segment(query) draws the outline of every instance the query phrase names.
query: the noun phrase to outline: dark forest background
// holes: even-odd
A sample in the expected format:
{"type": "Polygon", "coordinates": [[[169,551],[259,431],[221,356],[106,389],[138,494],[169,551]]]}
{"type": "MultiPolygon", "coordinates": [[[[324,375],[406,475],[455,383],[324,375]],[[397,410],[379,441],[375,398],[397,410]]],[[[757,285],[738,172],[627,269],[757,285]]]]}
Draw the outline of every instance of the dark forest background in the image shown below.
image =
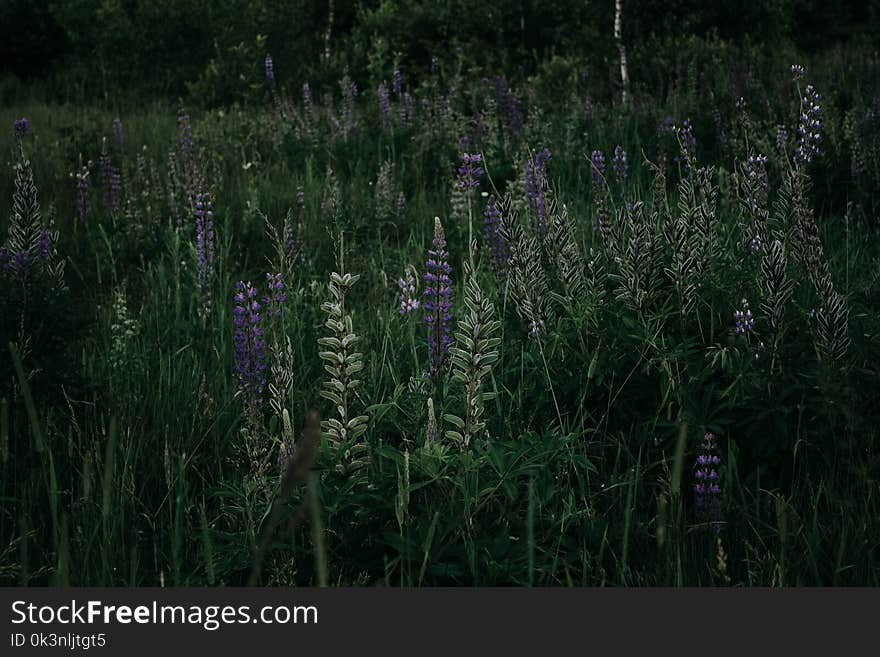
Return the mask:
{"type": "MultiPolygon", "coordinates": [[[[542,73],[563,83],[572,80],[572,70],[609,70],[609,76],[595,76],[589,81],[593,95],[613,91],[616,49],[613,37],[614,0],[487,0],[477,3],[464,0],[373,0],[322,2],[303,0],[69,0],[62,2],[3,0],[0,4],[0,93],[7,104],[23,93],[43,93],[58,99],[101,102],[126,90],[134,97],[193,95],[192,101],[208,106],[246,99],[262,93],[260,66],[266,52],[272,53],[278,73],[289,83],[309,81],[314,88],[333,86],[345,71],[364,87],[375,81],[378,66],[395,59],[405,63],[409,76],[428,70],[433,59],[514,77],[542,73]]],[[[880,30],[880,0],[775,0],[741,3],[688,0],[624,0],[623,40],[629,52],[633,87],[658,94],[675,68],[733,56],[752,63],[773,65],[791,51],[813,53],[855,41],[874,50],[880,30]]]]}

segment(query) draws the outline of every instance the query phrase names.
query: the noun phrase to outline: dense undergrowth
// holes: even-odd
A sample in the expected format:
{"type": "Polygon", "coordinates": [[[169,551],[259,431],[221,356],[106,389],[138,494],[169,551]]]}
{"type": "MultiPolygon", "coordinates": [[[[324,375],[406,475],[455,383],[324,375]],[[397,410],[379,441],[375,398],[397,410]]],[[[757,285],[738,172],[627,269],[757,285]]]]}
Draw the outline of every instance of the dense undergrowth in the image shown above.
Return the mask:
{"type": "Polygon", "coordinates": [[[11,167],[0,183],[4,207],[0,315],[0,583],[121,585],[272,584],[774,585],[878,585],[878,318],[880,274],[876,216],[880,139],[876,57],[831,56],[804,73],[786,66],[737,82],[716,71],[691,71],[659,98],[636,93],[627,105],[591,97],[588,83],[555,84],[552,74],[514,82],[441,65],[417,83],[395,68],[373,89],[359,90],[347,77],[326,93],[289,87],[272,71],[262,104],[193,113],[159,103],[120,114],[85,106],[34,104],[0,110],[5,126],[27,116],[0,144],[11,167]]]}

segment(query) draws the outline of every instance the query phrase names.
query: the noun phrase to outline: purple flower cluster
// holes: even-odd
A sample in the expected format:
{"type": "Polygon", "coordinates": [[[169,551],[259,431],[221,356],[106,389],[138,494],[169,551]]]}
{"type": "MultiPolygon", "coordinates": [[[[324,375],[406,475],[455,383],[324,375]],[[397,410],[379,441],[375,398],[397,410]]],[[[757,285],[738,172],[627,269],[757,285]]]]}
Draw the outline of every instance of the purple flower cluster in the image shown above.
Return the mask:
{"type": "Polygon", "coordinates": [[[275,83],[275,76],[273,60],[270,54],[267,54],[265,58],[265,74],[267,82],[271,85],[275,83]]]}
{"type": "Polygon", "coordinates": [[[428,327],[428,342],[431,364],[430,373],[431,377],[439,377],[444,371],[450,347],[453,342],[450,329],[453,291],[449,259],[443,227],[439,218],[435,218],[435,226],[434,237],[426,264],[424,300],[425,320],[428,327]]]}
{"type": "Polygon", "coordinates": [[[45,228],[41,230],[41,231],[38,237],[37,244],[37,253],[39,258],[46,260],[50,258],[52,253],[52,235],[49,229],[45,228]]]}
{"type": "Polygon", "coordinates": [[[674,118],[670,116],[666,116],[659,120],[657,124],[656,130],[658,135],[662,135],[669,134],[673,132],[675,128],[675,122],[674,118]]]}
{"type": "Polygon", "coordinates": [[[820,154],[819,145],[821,138],[821,98],[812,85],[808,85],[801,100],[798,127],[798,146],[794,157],[798,165],[805,165],[811,163],[814,157],[820,154]]]}
{"type": "Polygon", "coordinates": [[[776,139],[775,141],[777,150],[781,152],[785,152],[786,143],[788,140],[788,132],[787,128],[783,125],[777,125],[776,130],[776,139]]]}
{"type": "Polygon", "coordinates": [[[527,204],[533,217],[537,219],[542,229],[546,232],[547,228],[548,200],[545,194],[545,187],[547,183],[547,164],[552,158],[551,151],[546,147],[527,160],[525,175],[525,187],[527,204]]]}
{"type": "Polygon", "coordinates": [[[395,67],[393,71],[392,78],[392,90],[395,95],[398,96],[402,93],[404,82],[404,77],[399,67],[395,67]]]}
{"type": "Polygon", "coordinates": [[[101,187],[101,199],[104,207],[114,214],[118,212],[119,199],[121,192],[121,175],[118,168],[113,165],[106,146],[106,138],[102,146],[102,150],[99,160],[99,171],[101,187]]]}
{"type": "Polygon", "coordinates": [[[696,138],[693,131],[693,127],[689,119],[685,119],[682,125],[673,128],[679,143],[681,155],[676,158],[676,161],[684,161],[685,165],[685,170],[689,171],[689,163],[696,154],[696,138]]]}
{"type": "Polygon", "coordinates": [[[508,138],[514,137],[519,135],[523,132],[524,124],[520,98],[513,93],[510,88],[507,80],[504,76],[498,75],[493,78],[496,101],[501,111],[504,131],[508,138]]]}
{"type": "Polygon", "coordinates": [[[194,153],[194,142],[190,118],[181,101],[178,111],[178,130],[180,151],[185,161],[188,162],[192,160],[194,153]]]}
{"type": "Polygon", "coordinates": [[[283,274],[280,272],[275,274],[267,273],[266,275],[268,295],[264,297],[264,306],[268,314],[280,317],[282,313],[282,304],[286,301],[285,286],[283,280],[283,274]]]}
{"type": "Polygon", "coordinates": [[[502,215],[494,194],[488,198],[484,214],[485,239],[491,254],[493,267],[499,278],[505,274],[510,256],[508,245],[501,232],[502,215]]]}
{"type": "Polygon", "coordinates": [[[734,318],[735,322],[734,333],[737,335],[742,335],[753,332],[755,327],[755,322],[748,303],[746,299],[742,299],[742,308],[734,312],[734,318]]]}
{"type": "Polygon", "coordinates": [[[628,173],[628,157],[626,152],[621,145],[615,146],[612,162],[613,169],[617,180],[622,183],[627,179],[628,173]]]}
{"type": "Polygon", "coordinates": [[[210,194],[204,193],[197,193],[195,201],[196,242],[198,272],[197,277],[200,295],[205,303],[210,297],[210,291],[214,270],[214,244],[215,240],[212,203],[210,194]]]}
{"type": "Polygon", "coordinates": [[[401,316],[407,316],[413,313],[420,307],[420,303],[417,297],[416,280],[415,275],[411,267],[407,267],[403,277],[397,280],[397,284],[400,290],[399,299],[399,311],[401,316]]]}
{"type": "Polygon", "coordinates": [[[460,155],[461,164],[458,169],[459,181],[459,186],[464,189],[474,189],[478,188],[480,184],[479,179],[485,172],[482,166],[483,159],[481,154],[470,154],[465,152],[460,155]]]}
{"type": "Polygon", "coordinates": [[[382,121],[383,130],[388,131],[391,125],[391,103],[387,85],[384,81],[379,86],[377,92],[379,104],[380,114],[382,121]]]}
{"type": "Polygon", "coordinates": [[[17,119],[13,121],[13,138],[19,141],[30,134],[30,125],[29,120],[25,117],[17,119]]]}
{"type": "Polygon", "coordinates": [[[718,472],[721,461],[717,452],[718,448],[716,438],[713,433],[706,433],[696,460],[696,468],[694,474],[694,501],[698,516],[703,520],[708,522],[711,528],[715,531],[720,530],[721,516],[721,496],[722,492],[719,482],[720,477],[718,472]]]}
{"type": "Polygon", "coordinates": [[[250,282],[238,281],[234,298],[234,333],[235,371],[239,384],[239,392],[243,398],[250,420],[257,421],[265,380],[265,345],[262,326],[261,306],[257,300],[257,291],[250,282]]]}
{"type": "Polygon", "coordinates": [[[744,170],[745,175],[751,180],[757,183],[757,190],[766,195],[769,191],[769,178],[767,170],[768,159],[765,155],[758,154],[748,158],[745,165],[744,170]]]}
{"type": "Polygon", "coordinates": [[[805,72],[805,68],[801,65],[795,64],[790,67],[790,69],[794,79],[797,80],[803,79],[805,72]]]}
{"type": "Polygon", "coordinates": [[[605,187],[606,183],[605,176],[606,166],[604,153],[600,150],[594,150],[591,155],[591,177],[593,185],[596,190],[600,190],[605,187]]]}
{"type": "Polygon", "coordinates": [[[30,253],[27,249],[23,249],[12,254],[7,247],[0,247],[0,272],[10,272],[20,279],[26,279],[31,270],[32,258],[30,253]]]}
{"type": "Polygon", "coordinates": [[[28,277],[33,264],[36,262],[49,260],[52,256],[53,244],[53,237],[51,231],[47,228],[43,228],[39,234],[34,248],[26,248],[13,252],[6,246],[0,247],[0,273],[10,273],[22,280],[28,277]]]}

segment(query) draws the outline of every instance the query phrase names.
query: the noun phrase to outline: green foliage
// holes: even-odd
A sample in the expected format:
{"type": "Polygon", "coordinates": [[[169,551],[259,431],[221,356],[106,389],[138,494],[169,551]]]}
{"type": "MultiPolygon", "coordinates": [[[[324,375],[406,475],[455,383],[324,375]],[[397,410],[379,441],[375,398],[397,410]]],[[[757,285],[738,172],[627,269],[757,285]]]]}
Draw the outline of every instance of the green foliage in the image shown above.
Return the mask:
{"type": "MultiPolygon", "coordinates": [[[[409,22],[447,14],[445,5],[416,3],[411,17],[389,2],[352,9],[339,3],[330,60],[317,66],[327,79],[307,111],[299,85],[313,70],[294,71],[257,2],[244,9],[242,24],[260,27],[248,36],[229,23],[173,85],[200,79],[211,56],[217,65],[196,91],[208,103],[247,101],[207,111],[189,98],[198,166],[214,198],[217,243],[214,304],[204,313],[197,287],[192,189],[178,142],[175,98],[126,109],[28,101],[0,113],[5,126],[24,115],[32,119],[25,170],[8,129],[0,133],[0,146],[16,163],[0,179],[0,229],[21,247],[50,227],[67,289],[3,272],[0,306],[0,582],[7,584],[237,585],[250,581],[258,551],[265,585],[878,585],[878,364],[880,358],[876,145],[879,133],[868,118],[879,69],[860,49],[816,55],[810,75],[826,98],[824,154],[797,180],[791,163],[798,99],[786,68],[722,37],[684,38],[650,56],[634,45],[634,94],[623,110],[604,70],[578,55],[510,46],[528,69],[521,76],[513,59],[503,69],[526,114],[523,133],[506,132],[494,90],[466,65],[478,22],[492,20],[500,40],[517,32],[518,11],[533,16],[537,3],[477,7],[461,28],[462,66],[444,59],[439,75],[421,80],[393,33],[381,44],[353,27],[399,22],[401,38],[420,43],[409,22]],[[429,380],[423,314],[400,317],[395,278],[412,263],[423,263],[435,215],[443,218],[456,288],[451,379],[429,380]],[[253,428],[236,395],[231,294],[235,280],[262,280],[267,271],[284,273],[283,314],[266,319],[267,382],[253,428]],[[478,227],[471,247],[464,198],[450,180],[462,133],[487,159],[480,190],[501,199],[503,233],[513,258],[496,277],[478,227]],[[716,537],[697,519],[691,487],[696,448],[709,430],[721,445],[724,524],[716,537]],[[385,80],[398,58],[416,109],[384,127],[373,87],[344,109],[340,81],[364,74],[353,65],[369,47],[369,75],[385,80]],[[89,178],[95,209],[87,221],[75,221],[75,170],[98,160],[104,138],[125,182],[120,213],[99,204],[100,172],[93,165],[89,178]],[[595,148],[609,154],[618,143],[630,153],[630,176],[602,193],[609,232],[596,231],[597,205],[587,159],[595,148]],[[524,173],[526,153],[550,147],[548,231],[526,216],[524,173]],[[675,137],[656,128],[665,117],[693,119],[699,163],[681,161],[675,137]],[[751,202],[743,162],[756,152],[768,155],[768,194],[751,202]],[[264,33],[277,64],[278,86],[250,86],[263,73],[255,35],[264,33]],[[743,297],[751,301],[755,331],[736,334],[733,317],[743,297]],[[310,421],[314,407],[323,413],[322,445],[309,444],[310,421]],[[121,116],[126,141],[118,153],[112,148],[112,120],[121,116]],[[734,105],[742,54],[746,105],[734,105]],[[790,135],[776,146],[776,124],[786,124],[790,135]],[[748,248],[754,230],[764,236],[762,249],[748,248]]],[[[319,61],[326,15],[292,2],[314,19],[307,61],[319,61]]],[[[119,30],[140,5],[105,3],[119,30]]],[[[211,3],[202,20],[209,25],[241,4],[211,3]]],[[[471,58],[493,66],[510,56],[500,47],[471,58]]],[[[572,16],[606,12],[606,5],[583,4],[572,16]]],[[[470,219],[478,221],[485,202],[474,192],[470,219]]],[[[746,16],[764,16],[779,4],[744,9],[746,16]]],[[[118,66],[136,73],[137,52],[118,66]]],[[[535,33],[556,35],[555,18],[535,33]]],[[[675,29],[674,16],[656,30],[675,29]]]]}
{"type": "Polygon", "coordinates": [[[500,322],[495,319],[495,309],[493,303],[485,297],[474,272],[466,264],[464,268],[465,284],[465,294],[464,301],[467,313],[459,324],[455,337],[457,345],[450,348],[453,381],[460,383],[465,387],[464,418],[448,414],[443,417],[457,429],[447,431],[446,436],[466,449],[484,429],[485,423],[482,419],[484,402],[492,400],[495,393],[482,391],[483,380],[489,375],[499,356],[497,349],[501,343],[501,339],[494,336],[500,328],[500,322]]]}
{"type": "Polygon", "coordinates": [[[367,446],[358,440],[367,430],[368,417],[364,415],[352,416],[351,406],[361,381],[356,377],[364,368],[361,353],[353,349],[360,339],[353,331],[351,313],[346,307],[346,298],[359,277],[345,272],[340,258],[340,273],[334,272],[330,275],[329,289],[332,299],[322,305],[322,310],[328,315],[325,325],[330,335],[318,339],[318,344],[328,349],[317,354],[325,363],[324,368],[329,376],[324,382],[321,396],[333,403],[337,417],[332,417],[322,422],[322,428],[340,472],[346,473],[364,466],[366,462],[363,457],[367,446]]]}

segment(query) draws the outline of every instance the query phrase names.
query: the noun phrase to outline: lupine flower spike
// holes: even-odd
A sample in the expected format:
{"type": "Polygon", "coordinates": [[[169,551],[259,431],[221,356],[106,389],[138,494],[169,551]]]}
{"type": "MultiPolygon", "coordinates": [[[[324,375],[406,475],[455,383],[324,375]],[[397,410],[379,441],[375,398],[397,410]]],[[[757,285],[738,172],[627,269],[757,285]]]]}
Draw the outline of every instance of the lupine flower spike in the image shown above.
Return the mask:
{"type": "Polygon", "coordinates": [[[258,426],[263,389],[265,384],[265,346],[262,322],[261,306],[257,299],[257,291],[250,282],[238,281],[234,298],[234,328],[235,370],[239,384],[239,393],[242,397],[251,428],[258,426]]]}
{"type": "Polygon", "coordinates": [[[275,81],[275,76],[273,60],[271,55],[267,54],[265,58],[265,73],[267,82],[271,85],[274,85],[275,81]]]}
{"type": "Polygon", "coordinates": [[[734,332],[737,335],[743,335],[753,332],[755,327],[755,320],[752,314],[747,300],[743,298],[741,309],[737,310],[734,314],[735,323],[734,332]]]}
{"type": "Polygon", "coordinates": [[[13,137],[17,140],[22,140],[30,134],[30,124],[28,119],[24,117],[17,119],[13,122],[13,137]]]}
{"type": "Polygon", "coordinates": [[[195,200],[196,245],[197,259],[197,278],[199,293],[203,309],[207,310],[210,306],[211,287],[214,271],[215,240],[212,203],[210,195],[206,193],[198,193],[195,200]]]}
{"type": "Polygon", "coordinates": [[[398,279],[397,284],[400,290],[399,299],[399,311],[401,316],[408,316],[415,312],[421,306],[417,296],[416,280],[414,271],[412,267],[408,266],[402,278],[398,279]]]}
{"type": "Polygon", "coordinates": [[[706,433],[696,460],[696,466],[694,474],[694,501],[698,518],[715,532],[720,531],[722,519],[721,514],[722,504],[719,469],[721,463],[716,438],[713,433],[706,433]]]}
{"type": "Polygon", "coordinates": [[[424,300],[425,319],[428,329],[428,342],[430,358],[430,375],[434,378],[440,377],[445,372],[449,350],[452,343],[451,331],[453,286],[452,288],[451,271],[443,227],[439,218],[435,217],[434,237],[426,264],[424,300]]]}

